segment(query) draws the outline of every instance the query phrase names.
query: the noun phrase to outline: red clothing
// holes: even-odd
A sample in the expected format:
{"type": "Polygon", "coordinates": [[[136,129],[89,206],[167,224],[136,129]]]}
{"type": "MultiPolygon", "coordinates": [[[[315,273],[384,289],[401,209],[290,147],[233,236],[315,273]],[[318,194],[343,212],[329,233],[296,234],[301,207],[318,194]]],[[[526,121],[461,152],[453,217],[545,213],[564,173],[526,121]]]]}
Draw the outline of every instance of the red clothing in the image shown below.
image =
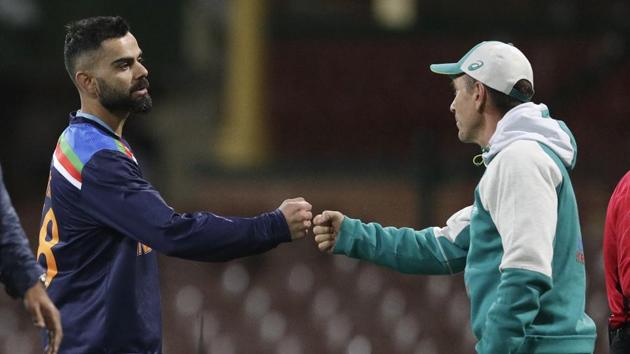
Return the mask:
{"type": "Polygon", "coordinates": [[[625,323],[630,323],[630,171],[620,181],[612,195],[608,206],[604,234],[604,245],[603,243],[605,273],[609,307],[611,312],[609,322],[610,328],[616,328],[625,323]]]}

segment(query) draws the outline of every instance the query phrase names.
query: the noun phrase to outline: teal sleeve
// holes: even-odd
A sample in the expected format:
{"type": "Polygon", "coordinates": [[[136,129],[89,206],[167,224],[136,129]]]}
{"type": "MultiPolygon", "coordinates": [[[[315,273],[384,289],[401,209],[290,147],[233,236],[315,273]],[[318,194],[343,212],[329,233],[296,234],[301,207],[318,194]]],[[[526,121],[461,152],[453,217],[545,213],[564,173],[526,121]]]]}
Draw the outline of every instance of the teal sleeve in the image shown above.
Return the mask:
{"type": "Polygon", "coordinates": [[[463,271],[465,266],[469,239],[469,227],[465,227],[453,241],[445,237],[435,237],[434,228],[427,228],[419,231],[408,228],[383,227],[376,223],[365,224],[359,220],[345,217],[338,235],[333,253],[369,261],[395,270],[403,273],[418,274],[453,274],[463,271]]]}
{"type": "Polygon", "coordinates": [[[525,338],[525,329],[531,325],[540,310],[540,297],[552,287],[552,279],[539,272],[512,268],[503,270],[495,301],[491,306],[486,319],[485,328],[481,339],[478,343],[476,349],[479,354],[490,354],[503,353],[508,354],[517,353],[525,338]]]}

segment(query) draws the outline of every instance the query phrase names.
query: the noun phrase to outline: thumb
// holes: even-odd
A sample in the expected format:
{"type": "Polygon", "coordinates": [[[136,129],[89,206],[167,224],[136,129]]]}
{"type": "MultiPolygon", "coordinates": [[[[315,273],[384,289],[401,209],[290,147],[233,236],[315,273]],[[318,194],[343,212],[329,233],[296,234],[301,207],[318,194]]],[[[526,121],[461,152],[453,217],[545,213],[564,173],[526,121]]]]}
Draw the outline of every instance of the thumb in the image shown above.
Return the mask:
{"type": "Polygon", "coordinates": [[[322,214],[325,222],[335,222],[336,220],[337,212],[332,211],[328,210],[324,210],[322,214]]]}
{"type": "Polygon", "coordinates": [[[321,224],[328,224],[332,220],[334,213],[328,210],[326,210],[322,212],[321,224]]]}

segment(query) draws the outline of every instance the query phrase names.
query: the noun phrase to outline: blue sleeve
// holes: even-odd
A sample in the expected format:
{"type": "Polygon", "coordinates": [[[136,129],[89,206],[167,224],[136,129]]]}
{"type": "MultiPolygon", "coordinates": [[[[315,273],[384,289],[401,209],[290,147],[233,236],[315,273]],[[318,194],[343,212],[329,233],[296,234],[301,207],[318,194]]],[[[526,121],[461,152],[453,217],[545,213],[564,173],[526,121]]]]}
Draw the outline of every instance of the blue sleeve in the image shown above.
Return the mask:
{"type": "Polygon", "coordinates": [[[337,254],[344,254],[351,257],[366,260],[395,270],[403,273],[418,274],[453,274],[463,271],[466,263],[469,235],[469,226],[463,229],[453,242],[445,237],[436,237],[434,232],[435,228],[427,228],[419,231],[408,228],[383,227],[376,223],[365,224],[358,220],[345,216],[333,252],[337,254]]]}
{"type": "Polygon", "coordinates": [[[276,246],[280,243],[290,241],[290,233],[284,215],[278,210],[250,218],[223,217],[208,212],[178,213],[168,206],[157,191],[143,178],[136,164],[129,158],[118,152],[107,150],[103,150],[96,153],[84,167],[82,173],[83,182],[81,196],[86,212],[100,224],[105,225],[166,255],[201,261],[223,261],[264,252],[276,246]]]}
{"type": "Polygon", "coordinates": [[[540,297],[552,287],[551,278],[537,272],[522,269],[508,268],[503,270],[497,292],[497,298],[490,308],[487,317],[483,337],[478,343],[476,349],[479,354],[485,354],[504,353],[508,354],[517,353],[524,342],[526,329],[532,324],[540,309],[540,297]]]}
{"type": "Polygon", "coordinates": [[[34,255],[30,249],[28,241],[12,203],[2,178],[2,173],[0,168],[0,276],[0,280],[5,286],[8,294],[14,297],[23,297],[26,291],[38,281],[40,275],[44,273],[43,269],[37,264],[34,255]]]}

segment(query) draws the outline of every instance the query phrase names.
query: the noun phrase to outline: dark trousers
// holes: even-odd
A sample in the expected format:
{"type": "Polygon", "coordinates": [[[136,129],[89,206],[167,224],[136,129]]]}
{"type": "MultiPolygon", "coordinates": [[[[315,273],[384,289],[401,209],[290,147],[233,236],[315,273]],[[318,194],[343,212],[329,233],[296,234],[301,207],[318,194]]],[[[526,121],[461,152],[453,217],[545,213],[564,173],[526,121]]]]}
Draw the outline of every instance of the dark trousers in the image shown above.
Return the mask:
{"type": "Polygon", "coordinates": [[[627,324],[622,327],[614,329],[609,329],[609,336],[610,354],[630,354],[630,324],[627,324]]]}

